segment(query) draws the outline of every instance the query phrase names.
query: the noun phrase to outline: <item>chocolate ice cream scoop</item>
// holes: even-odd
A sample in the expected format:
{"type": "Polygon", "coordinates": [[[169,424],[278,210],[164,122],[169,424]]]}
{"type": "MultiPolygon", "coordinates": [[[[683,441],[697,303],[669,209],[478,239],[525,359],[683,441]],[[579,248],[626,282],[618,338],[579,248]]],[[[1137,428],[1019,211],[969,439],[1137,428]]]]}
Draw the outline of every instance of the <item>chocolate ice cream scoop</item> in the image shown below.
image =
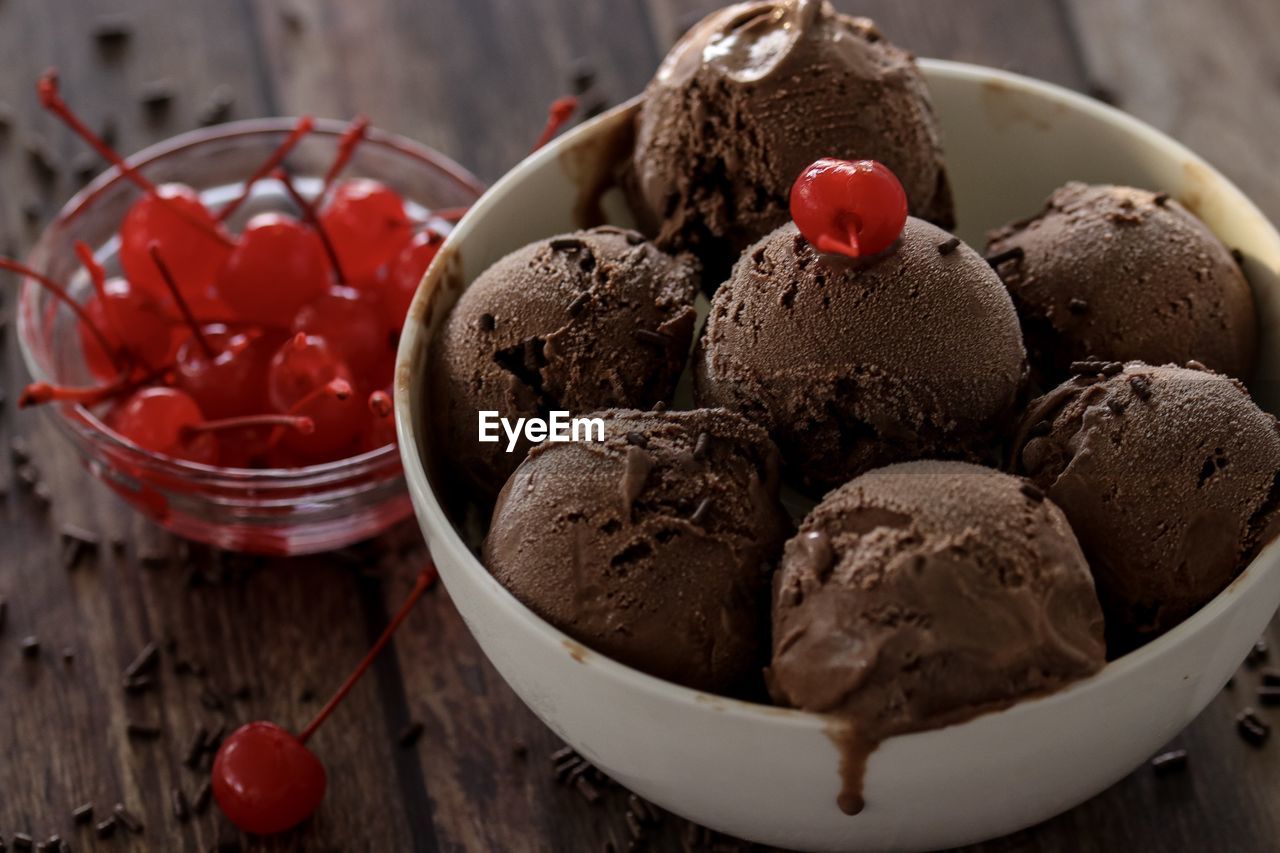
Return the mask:
{"type": "Polygon", "coordinates": [[[954,224],[953,207],[941,151],[940,138],[927,87],[911,55],[886,41],[871,21],[840,14],[821,0],[775,0],[734,5],[713,13],[694,27],[672,48],[647,88],[639,115],[633,164],[641,206],[660,229],[659,243],[697,251],[713,269],[727,269],[742,249],[788,220],[788,193],[803,168],[820,157],[879,160],[893,170],[904,184],[913,214],[949,228],[954,224]]]}
{"type": "Polygon", "coordinates": [[[501,491],[483,549],[483,561],[495,578],[538,615],[594,650],[655,676],[703,690],[731,694],[757,682],[767,654],[769,577],[791,523],[778,502],[777,452],[763,430],[722,409],[671,412],[605,411],[605,442],[543,444],[534,448],[501,491]]]}
{"type": "Polygon", "coordinates": [[[1257,321],[1252,293],[1238,263],[1219,239],[1202,222],[1167,195],[1128,187],[1071,182],[1052,193],[1041,213],[990,233],[987,254],[1009,258],[996,266],[1019,310],[1034,376],[1048,388],[1067,377],[1070,362],[1086,359],[1138,360],[1153,364],[1184,363],[1191,359],[1236,377],[1246,377],[1253,366],[1257,342],[1257,321]]]}
{"type": "Polygon", "coordinates": [[[817,253],[792,223],[780,227],[744,253],[727,282],[716,292],[705,332],[694,355],[695,394],[700,404],[735,409],[767,427],[779,446],[791,478],[814,490],[825,490],[879,465],[925,457],[980,457],[993,432],[1013,410],[1026,366],[1022,340],[1012,303],[995,273],[974,251],[934,225],[910,217],[895,249],[863,261],[817,253]]]}
{"type": "Polygon", "coordinates": [[[1258,409],[1239,382],[1204,369],[1114,363],[1077,365],[1081,373],[1032,403],[1022,421],[1013,459],[1018,470],[1032,478],[1066,513],[1090,562],[1107,619],[1108,642],[1113,654],[1126,652],[1175,626],[1226,587],[1258,550],[1276,535],[1280,494],[1280,439],[1274,417],[1258,409]]]}
{"type": "Polygon", "coordinates": [[[524,438],[512,453],[506,452],[507,442],[478,442],[478,411],[495,411],[503,418],[542,417],[554,409],[578,414],[608,407],[648,407],[671,396],[687,359],[695,317],[693,301],[699,285],[697,264],[691,257],[665,255],[635,231],[603,227],[540,240],[508,255],[484,271],[460,297],[432,350],[436,426],[454,465],[485,498],[492,498],[529,449],[524,438]]]}
{"type": "Polygon", "coordinates": [[[1026,481],[997,471],[960,462],[920,461],[874,469],[832,492],[815,507],[787,545],[776,579],[773,603],[773,659],[767,677],[771,693],[780,704],[848,717],[853,733],[845,756],[846,788],[840,804],[849,812],[859,808],[860,764],[874,745],[890,735],[947,725],[1059,687],[1097,671],[1104,663],[1103,620],[1086,561],[1062,511],[1026,481]]]}

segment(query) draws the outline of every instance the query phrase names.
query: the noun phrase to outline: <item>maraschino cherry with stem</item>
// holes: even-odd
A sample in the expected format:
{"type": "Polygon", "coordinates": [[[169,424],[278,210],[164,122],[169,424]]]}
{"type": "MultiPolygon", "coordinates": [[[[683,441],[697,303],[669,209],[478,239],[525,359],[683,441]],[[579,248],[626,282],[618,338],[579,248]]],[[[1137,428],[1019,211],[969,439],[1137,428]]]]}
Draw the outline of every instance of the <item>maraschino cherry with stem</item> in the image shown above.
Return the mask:
{"type": "Polygon", "coordinates": [[[127,276],[133,285],[163,299],[164,288],[149,260],[147,246],[158,241],[173,260],[183,286],[191,289],[186,293],[189,300],[202,299],[234,244],[191,187],[180,184],[155,185],[141,174],[76,116],[60,95],[56,70],[49,70],[38,81],[37,92],[45,109],[60,119],[104,158],[117,167],[123,176],[145,193],[128,211],[120,228],[120,259],[127,276]]]}
{"type": "Polygon", "coordinates": [[[868,258],[889,249],[898,239],[906,223],[908,204],[904,189],[894,173],[881,163],[871,160],[848,161],[824,158],[814,162],[798,176],[790,192],[790,213],[801,234],[820,252],[855,258],[868,258]]]}
{"type": "Polygon", "coordinates": [[[105,353],[109,354],[112,364],[118,369],[123,366],[123,362],[113,343],[104,330],[82,305],[69,294],[65,287],[48,276],[17,261],[6,257],[0,257],[0,270],[5,270],[34,280],[55,298],[65,304],[77,317],[80,323],[85,327],[105,353]]]}
{"type": "Polygon", "coordinates": [[[212,769],[212,790],[219,807],[232,823],[245,832],[260,835],[274,834],[290,829],[311,817],[322,802],[327,785],[327,774],[323,764],[307,746],[307,742],[332,714],[385,647],[416,604],[436,581],[435,565],[428,564],[418,575],[414,586],[396,614],[364,659],[310,723],[296,736],[273,722],[262,721],[249,723],[234,731],[224,739],[215,757],[212,769]]]}
{"type": "MultiPolygon", "coordinates": [[[[105,271],[97,261],[88,245],[81,241],[76,241],[73,248],[90,278],[94,291],[85,305],[86,311],[113,342],[116,350],[123,350],[142,367],[152,369],[168,361],[174,347],[170,319],[162,304],[145,292],[133,287],[129,280],[119,277],[107,278],[105,271]]],[[[103,351],[90,327],[82,322],[79,327],[82,346],[90,371],[101,377],[111,376],[116,372],[109,353],[103,351]]]]}
{"type": "Polygon", "coordinates": [[[257,429],[267,427],[291,430],[305,435],[315,432],[315,422],[304,416],[270,414],[210,421],[206,419],[195,400],[183,391],[167,387],[149,387],[136,392],[111,414],[111,424],[114,430],[141,448],[179,460],[212,466],[220,465],[220,450],[216,434],[227,431],[257,429]]]}

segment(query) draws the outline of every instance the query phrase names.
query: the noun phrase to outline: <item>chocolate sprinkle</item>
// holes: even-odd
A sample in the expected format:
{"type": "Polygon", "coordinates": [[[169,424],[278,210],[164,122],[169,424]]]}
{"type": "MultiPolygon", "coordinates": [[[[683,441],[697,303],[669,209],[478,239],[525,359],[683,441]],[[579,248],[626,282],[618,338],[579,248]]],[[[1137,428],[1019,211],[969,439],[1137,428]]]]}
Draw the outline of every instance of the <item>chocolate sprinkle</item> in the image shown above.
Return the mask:
{"type": "Polygon", "coordinates": [[[128,20],[121,15],[111,14],[103,14],[94,18],[92,33],[94,39],[103,49],[115,49],[121,47],[130,40],[133,34],[133,30],[128,20]]]}
{"type": "Polygon", "coordinates": [[[704,496],[701,500],[690,517],[690,522],[699,526],[703,526],[710,512],[712,501],[710,496],[704,496]]]}
{"type": "Polygon", "coordinates": [[[206,750],[208,733],[203,726],[198,728],[192,738],[184,755],[183,764],[189,768],[194,769],[198,767],[201,758],[206,750]]]}
{"type": "Polygon", "coordinates": [[[22,655],[27,658],[34,658],[39,654],[40,648],[40,643],[39,638],[33,635],[29,635],[21,640],[20,647],[22,655]]]}
{"type": "Polygon", "coordinates": [[[32,849],[33,843],[32,837],[28,834],[19,832],[13,835],[13,845],[15,850],[28,850],[32,849]]]}
{"type": "Polygon", "coordinates": [[[94,809],[93,803],[89,802],[81,805],[75,808],[72,813],[73,822],[77,824],[86,824],[92,821],[94,809]]]}
{"type": "Polygon", "coordinates": [[[492,331],[496,326],[496,322],[495,317],[491,314],[486,312],[481,314],[479,318],[479,326],[482,331],[492,331]]]}
{"type": "Polygon", "coordinates": [[[704,431],[699,433],[696,439],[693,451],[693,455],[696,460],[701,461],[706,457],[710,441],[709,433],[704,431]]]}
{"type": "Polygon", "coordinates": [[[126,724],[126,732],[132,738],[143,740],[154,740],[159,738],[162,734],[162,729],[157,725],[131,721],[126,724]]]}
{"type": "Polygon", "coordinates": [[[140,676],[128,677],[124,678],[122,683],[125,691],[130,694],[137,694],[145,692],[154,686],[154,681],[149,675],[142,675],[140,676]]]}
{"type": "Polygon", "coordinates": [[[583,798],[590,804],[594,804],[598,802],[601,796],[599,791],[585,776],[579,775],[573,782],[575,788],[583,798]]]}
{"type": "Polygon", "coordinates": [[[666,348],[670,343],[670,338],[662,333],[642,328],[638,328],[633,331],[633,337],[640,343],[666,348]]]}
{"type": "Polygon", "coordinates": [[[210,779],[206,779],[198,790],[192,803],[192,809],[195,814],[202,814],[207,810],[212,795],[210,779]]]}
{"type": "Polygon", "coordinates": [[[124,669],[123,674],[126,679],[131,679],[153,670],[158,660],[159,652],[157,644],[153,641],[146,644],[131,663],[124,669]]]}
{"type": "Polygon", "coordinates": [[[176,90],[174,84],[170,81],[161,79],[143,85],[140,92],[139,101],[148,112],[158,115],[167,111],[176,97],[176,90]]]}
{"type": "Polygon", "coordinates": [[[1162,207],[1166,206],[1170,198],[1170,194],[1166,192],[1159,192],[1154,196],[1153,200],[1156,205],[1162,207]]]}
{"type": "Polygon", "coordinates": [[[566,310],[570,316],[578,316],[587,303],[590,299],[590,292],[584,290],[577,295],[569,304],[566,310]]]}
{"type": "Polygon", "coordinates": [[[416,745],[424,731],[424,726],[421,722],[415,721],[407,725],[401,732],[398,738],[398,744],[403,749],[409,749],[416,745]]]}
{"type": "Polygon", "coordinates": [[[1030,482],[1023,482],[1020,487],[1021,493],[1030,500],[1035,503],[1040,503],[1045,499],[1045,495],[1043,491],[1034,484],[1030,482]]]}
{"type": "Polygon", "coordinates": [[[1270,726],[1257,716],[1256,712],[1252,708],[1247,708],[1238,715],[1236,719],[1238,732],[1245,741],[1256,747],[1263,746],[1270,735],[1270,726]]]}
{"type": "Polygon", "coordinates": [[[115,816],[111,816],[95,825],[95,834],[100,839],[107,839],[114,835],[117,824],[117,820],[115,816]]]}
{"type": "Polygon", "coordinates": [[[1129,381],[1134,395],[1141,401],[1149,401],[1151,398],[1150,382],[1146,377],[1138,375],[1131,377],[1129,381]]]}
{"type": "Polygon", "coordinates": [[[174,788],[171,793],[171,805],[174,816],[180,822],[187,822],[190,817],[190,807],[182,790],[178,788],[174,788]]]}
{"type": "Polygon", "coordinates": [[[1252,647],[1246,659],[1246,663],[1251,666],[1255,666],[1266,660],[1268,656],[1268,646],[1265,638],[1259,638],[1252,647]]]}
{"type": "Polygon", "coordinates": [[[1261,672],[1261,683],[1265,686],[1273,686],[1280,687],[1280,669],[1268,669],[1261,672]]]}
{"type": "Polygon", "coordinates": [[[8,606],[7,600],[0,598],[0,633],[2,633],[7,622],[8,606]]]}
{"type": "Polygon", "coordinates": [[[1080,298],[1074,297],[1068,300],[1067,308],[1070,313],[1077,315],[1081,315],[1087,313],[1089,309],[1089,305],[1087,301],[1080,298]]]}
{"type": "Polygon", "coordinates": [[[196,116],[196,121],[199,126],[209,126],[226,122],[231,116],[234,103],[234,92],[230,86],[224,84],[216,87],[205,104],[201,107],[196,116]]]}
{"type": "Polygon", "coordinates": [[[991,267],[995,268],[1008,261],[1015,260],[1020,260],[1024,258],[1025,252],[1022,247],[1016,246],[1009,249],[983,258],[991,267]]]}
{"type": "Polygon", "coordinates": [[[558,237],[550,240],[548,243],[549,248],[554,251],[577,251],[582,249],[586,246],[581,239],[574,237],[558,237]]]}
{"type": "Polygon", "coordinates": [[[144,825],[141,820],[134,815],[121,803],[116,803],[113,809],[114,816],[131,832],[135,834],[141,834],[144,830],[144,825]]]}
{"type": "Polygon", "coordinates": [[[1158,775],[1163,775],[1185,769],[1187,762],[1187,752],[1183,749],[1176,749],[1159,754],[1151,760],[1151,765],[1158,775]]]}
{"type": "Polygon", "coordinates": [[[1280,686],[1260,686],[1257,691],[1258,698],[1260,703],[1265,706],[1275,706],[1280,705],[1280,686]]]}
{"type": "Polygon", "coordinates": [[[938,245],[937,248],[939,253],[944,256],[949,255],[955,251],[961,243],[958,237],[952,236],[938,245]]]}

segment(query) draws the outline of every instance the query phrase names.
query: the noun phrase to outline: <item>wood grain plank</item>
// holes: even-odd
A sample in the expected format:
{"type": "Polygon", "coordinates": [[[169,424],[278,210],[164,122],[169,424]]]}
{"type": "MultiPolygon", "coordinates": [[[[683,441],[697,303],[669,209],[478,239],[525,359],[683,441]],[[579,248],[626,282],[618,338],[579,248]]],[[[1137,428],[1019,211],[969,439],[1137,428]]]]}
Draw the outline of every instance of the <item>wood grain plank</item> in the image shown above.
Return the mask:
{"type": "Polygon", "coordinates": [[[476,171],[483,179],[492,180],[526,155],[546,118],[546,106],[569,89],[574,70],[583,62],[597,71],[598,83],[593,95],[615,103],[641,90],[658,61],[640,0],[582,4],[573,0],[453,0],[426,5],[405,0],[373,0],[356,4],[332,0],[298,0],[282,15],[280,3],[254,0],[282,107],[289,112],[307,111],[341,117],[364,112],[379,126],[430,144],[476,171]],[[369,61],[371,56],[395,57],[390,61],[369,61]]]}
{"type": "Polygon", "coordinates": [[[1274,140],[1280,137],[1280,58],[1274,48],[1274,35],[1280,31],[1280,4],[1264,0],[1223,0],[1208,7],[1190,2],[1165,3],[1154,0],[1070,0],[1075,26],[1094,79],[1115,94],[1120,106],[1188,144],[1240,185],[1274,221],[1280,219],[1280,180],[1276,177],[1274,140]]]}
{"type": "MultiPolygon", "coordinates": [[[[48,514],[15,487],[0,502],[0,596],[8,601],[9,616],[0,643],[0,833],[28,832],[40,840],[57,831],[79,850],[204,850],[240,836],[211,808],[188,824],[172,817],[168,797],[175,786],[193,799],[203,776],[180,764],[189,739],[200,725],[212,729],[262,717],[300,727],[366,649],[383,622],[380,584],[329,558],[271,562],[270,569],[244,574],[207,549],[183,546],[136,516],[80,469],[66,445],[34,414],[11,409],[23,374],[9,333],[0,369],[9,400],[0,417],[0,441],[24,435],[55,498],[48,514]],[[120,800],[145,821],[145,834],[97,842],[91,832],[70,824],[70,809],[85,801],[95,802],[99,820],[120,800]],[[71,572],[59,566],[58,526],[66,520],[127,544],[120,554],[106,546],[71,572]],[[121,687],[121,671],[148,640],[176,640],[176,654],[163,653],[155,689],[131,697],[121,687]],[[163,734],[153,742],[128,736],[129,720],[159,725],[163,734]],[[199,661],[210,673],[203,679],[173,672],[177,659],[199,661]],[[19,654],[19,640],[29,633],[41,638],[41,654],[30,661],[19,654]],[[251,690],[246,701],[225,698],[242,684],[251,690]],[[201,694],[215,683],[218,703],[201,694]],[[61,659],[64,647],[75,652],[71,663],[61,659]]],[[[0,147],[0,248],[10,241],[18,252],[35,236],[41,221],[24,222],[22,208],[31,197],[44,218],[77,188],[71,165],[83,147],[39,110],[32,90],[35,77],[49,64],[59,65],[67,96],[96,128],[111,118],[125,153],[192,127],[218,86],[234,97],[231,118],[263,115],[271,108],[258,49],[240,5],[134,0],[127,3],[9,0],[0,4],[0,50],[7,72],[0,76],[0,101],[9,104],[13,122],[0,147]],[[104,54],[91,38],[99,13],[120,11],[131,33],[126,47],[104,54]],[[29,173],[25,146],[37,135],[61,167],[54,180],[36,184],[29,173]],[[145,110],[139,95],[158,79],[172,86],[176,100],[161,114],[145,110]]],[[[299,832],[255,845],[267,850],[408,849],[416,826],[402,803],[391,767],[398,753],[383,714],[383,685],[374,677],[355,691],[342,711],[348,721],[322,730],[312,742],[336,779],[320,815],[299,832]]],[[[0,457],[0,485],[13,483],[13,464],[7,449],[0,457]]]]}
{"type": "MultiPolygon", "coordinates": [[[[1085,72],[1066,27],[1063,9],[1056,0],[971,0],[961,5],[936,3],[932,0],[838,0],[833,4],[843,12],[872,18],[889,40],[919,55],[992,65],[1081,89],[1086,88],[1085,72]]],[[[706,13],[724,5],[716,0],[646,0],[659,42],[665,48],[706,13]]]]}

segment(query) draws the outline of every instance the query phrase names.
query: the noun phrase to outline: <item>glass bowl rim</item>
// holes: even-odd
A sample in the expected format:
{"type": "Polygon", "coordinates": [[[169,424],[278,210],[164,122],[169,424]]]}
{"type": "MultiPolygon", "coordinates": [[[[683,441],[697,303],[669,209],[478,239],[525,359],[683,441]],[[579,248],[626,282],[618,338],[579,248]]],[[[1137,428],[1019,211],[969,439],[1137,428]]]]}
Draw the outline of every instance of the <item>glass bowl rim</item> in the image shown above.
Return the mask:
{"type": "MultiPolygon", "coordinates": [[[[94,445],[102,444],[135,465],[207,485],[240,488],[319,486],[400,464],[398,447],[394,444],[329,462],[296,468],[253,469],[202,465],[145,450],[107,427],[91,410],[80,404],[50,404],[57,425],[94,445]]],[[[161,141],[123,159],[130,167],[142,171],[149,165],[215,142],[289,132],[295,128],[299,117],[279,116],[236,121],[188,131],[161,141]]],[[[402,135],[369,126],[364,143],[381,147],[437,172],[477,198],[486,190],[484,184],[460,164],[438,151],[402,135]]],[[[72,223],[105,192],[125,178],[118,166],[112,165],[74,194],[44,228],[27,255],[27,263],[48,252],[56,231],[72,223]]],[[[36,319],[36,301],[42,291],[36,283],[24,277],[17,298],[16,324],[22,361],[32,381],[51,381],[34,352],[41,340],[36,319]]],[[[338,137],[351,125],[348,121],[315,118],[311,136],[338,137]]]]}

